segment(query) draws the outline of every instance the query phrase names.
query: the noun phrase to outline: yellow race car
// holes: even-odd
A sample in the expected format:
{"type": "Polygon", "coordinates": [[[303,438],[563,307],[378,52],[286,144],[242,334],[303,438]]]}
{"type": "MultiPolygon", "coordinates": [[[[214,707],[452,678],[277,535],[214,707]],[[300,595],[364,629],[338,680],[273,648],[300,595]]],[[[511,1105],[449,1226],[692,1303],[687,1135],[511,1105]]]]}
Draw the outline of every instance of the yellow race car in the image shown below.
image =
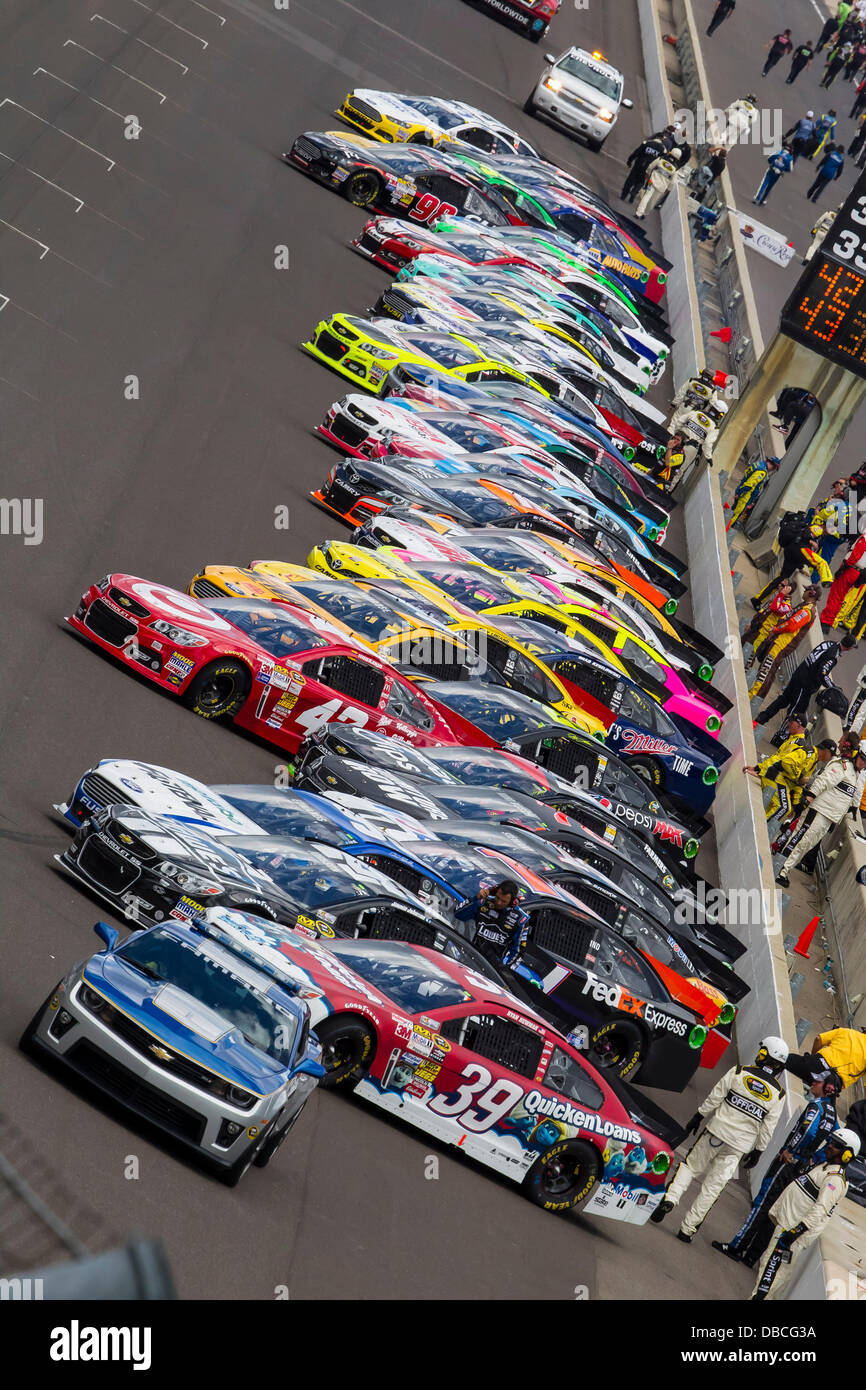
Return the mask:
{"type": "Polygon", "coordinates": [[[326,320],[320,321],[311,337],[302,344],[302,349],[341,375],[374,394],[382,394],[388,373],[403,364],[415,367],[433,368],[470,382],[480,380],[512,381],[517,385],[531,387],[548,396],[528,375],[503,361],[493,359],[464,336],[421,328],[399,328],[384,321],[374,321],[337,312],[326,320]]]}
{"type": "MultiPolygon", "coordinates": [[[[444,680],[443,638],[457,640],[466,654],[465,669],[458,674],[464,678],[492,672],[497,682],[555,708],[559,715],[590,735],[603,738],[614,714],[589,695],[579,704],[558,677],[520,641],[501,631],[492,615],[490,621],[447,595],[400,563],[377,563],[377,554],[347,543],[325,542],[308,556],[311,566],[327,576],[352,578],[359,595],[353,606],[348,602],[348,584],[337,583],[331,600],[325,588],[319,589],[316,600],[351,626],[350,607],[355,607],[355,621],[361,624],[364,615],[391,603],[396,630],[389,632],[384,623],[375,649],[384,660],[420,674],[444,680]],[[430,658],[425,658],[425,644],[429,644],[430,658]],[[364,570],[372,571],[365,579],[361,574],[364,570]]],[[[363,628],[353,629],[359,637],[363,628]]],[[[516,599],[515,612],[522,605],[516,599]]]]}

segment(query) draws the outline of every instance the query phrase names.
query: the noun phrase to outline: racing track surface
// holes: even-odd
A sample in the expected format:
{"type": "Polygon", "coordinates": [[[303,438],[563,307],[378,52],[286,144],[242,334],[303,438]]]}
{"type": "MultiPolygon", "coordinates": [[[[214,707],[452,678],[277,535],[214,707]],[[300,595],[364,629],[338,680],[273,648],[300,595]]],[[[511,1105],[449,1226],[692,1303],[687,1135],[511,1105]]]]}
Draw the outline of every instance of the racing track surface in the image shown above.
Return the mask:
{"type": "MultiPolygon", "coordinates": [[[[3,972],[0,984],[0,1107],[118,1234],[134,1229],[164,1238],[182,1298],[268,1298],[283,1284],[294,1298],[571,1298],[581,1284],[592,1298],[743,1297],[751,1279],[698,1240],[687,1254],[670,1229],[549,1217],[483,1171],[442,1152],[438,1182],[423,1177],[430,1142],[345,1099],[318,1093],[273,1167],[228,1191],[42,1073],[15,1051],[20,1030],[70,964],[95,949],[90,925],[104,913],[52,868],[65,837],[49,809],[100,756],[128,756],[163,763],[210,781],[269,782],[280,755],[203,721],[80,645],[59,626],[84,586],[114,568],[184,587],[199,565],[267,558],[299,560],[335,526],[306,499],[333,459],[309,431],[346,386],[295,346],[327,311],[370,304],[384,274],[345,248],[364,215],[276,159],[300,128],[333,128],[332,109],[352,84],[459,95],[497,112],[597,186],[619,187],[624,157],[647,126],[636,17],[629,0],[563,8],[548,42],[559,51],[574,39],[601,46],[629,77],[636,110],[623,116],[604,156],[590,155],[519,110],[542,60],[539,48],[458,0],[292,0],[288,10],[252,0],[5,0],[0,26],[0,396],[4,497],[44,498],[44,541],[0,536],[5,680],[0,684],[3,972]],[[274,508],[291,508],[291,530],[275,531],[274,508]],[[122,1176],[130,1153],[141,1160],[137,1182],[122,1176]],[[290,269],[273,268],[278,245],[289,247],[290,269]],[[138,376],[139,399],[125,399],[125,378],[138,376]]],[[[745,1215],[744,1195],[729,1189],[706,1225],[709,1237],[728,1235],[745,1215]]],[[[680,1119],[689,1115],[707,1087],[667,1101],[680,1119]]]]}

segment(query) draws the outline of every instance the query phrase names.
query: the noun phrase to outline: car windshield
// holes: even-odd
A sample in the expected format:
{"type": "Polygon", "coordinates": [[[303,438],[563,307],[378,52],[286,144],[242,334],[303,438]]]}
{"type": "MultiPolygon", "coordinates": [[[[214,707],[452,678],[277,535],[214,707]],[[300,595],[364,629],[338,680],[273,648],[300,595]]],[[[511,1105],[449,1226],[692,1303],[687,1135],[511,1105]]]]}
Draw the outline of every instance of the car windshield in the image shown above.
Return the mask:
{"type": "Polygon", "coordinates": [[[461,366],[473,363],[479,360],[479,352],[454,340],[414,335],[408,341],[413,350],[426,354],[441,365],[451,367],[461,366]]]}
{"type": "Polygon", "coordinates": [[[384,152],[378,152],[382,164],[390,171],[402,176],[414,177],[428,172],[428,166],[425,160],[418,153],[390,151],[384,152]]]}
{"type": "Polygon", "coordinates": [[[453,442],[472,453],[495,448],[502,443],[502,436],[493,432],[485,432],[483,428],[464,420],[456,419],[437,419],[431,422],[453,442]]]}
{"type": "Polygon", "coordinates": [[[659,999],[664,997],[660,986],[649,966],[634,948],[611,932],[598,930],[597,936],[591,941],[585,959],[590,968],[604,980],[613,980],[629,989],[634,991],[640,996],[659,999]]]}
{"type": "Polygon", "coordinates": [[[336,846],[346,843],[350,838],[349,834],[337,826],[329,816],[288,788],[277,801],[269,788],[262,788],[262,799],[257,798],[255,789],[248,793],[234,792],[231,787],[220,788],[219,795],[235,809],[251,819],[267,834],[303,838],[308,835],[336,846]]]}
{"type": "Polygon", "coordinates": [[[343,622],[365,639],[377,642],[405,630],[405,624],[385,605],[365,596],[362,591],[348,587],[336,590],[326,584],[304,583],[295,586],[299,592],[324,609],[333,617],[343,622]]]}
{"type": "Polygon", "coordinates": [[[438,489],[445,503],[449,502],[467,512],[476,523],[483,524],[491,523],[507,515],[511,515],[511,510],[505,500],[497,497],[483,487],[442,486],[438,489]]]}
{"type": "Polygon", "coordinates": [[[404,97],[403,102],[434,122],[442,129],[451,129],[464,123],[465,115],[452,112],[443,104],[431,99],[404,97]]]}
{"type": "Polygon", "coordinates": [[[406,944],[393,941],[371,942],[339,941],[328,948],[366,982],[381,991],[406,1012],[413,1015],[465,1002],[471,998],[469,991],[429,960],[406,944]]]}
{"type": "Polygon", "coordinates": [[[242,602],[234,601],[226,606],[215,606],[210,609],[241,630],[266,652],[279,659],[292,654],[330,645],[328,639],[317,633],[300,618],[295,618],[282,608],[261,605],[245,607],[242,602]]]}
{"type": "Polygon", "coordinates": [[[556,718],[552,714],[548,717],[540,707],[537,716],[519,705],[517,696],[513,707],[501,704],[475,692],[467,692],[465,686],[457,683],[449,683],[447,690],[441,689],[435,692],[436,697],[488,733],[495,731],[495,737],[505,739],[547,727],[556,718]]]}
{"type": "Polygon", "coordinates": [[[548,790],[545,774],[539,768],[537,776],[498,752],[492,752],[489,756],[479,753],[468,756],[455,755],[452,759],[435,759],[438,767],[444,767],[456,774],[463,783],[470,786],[509,786],[526,794],[539,795],[548,790]]]}
{"type": "Polygon", "coordinates": [[[308,845],[300,844],[296,851],[281,842],[277,848],[243,850],[244,857],[266,873],[300,906],[317,909],[358,898],[376,897],[394,891],[379,874],[359,860],[346,856],[344,862],[329,859],[325,853],[318,854],[308,845]]]}
{"type": "Polygon", "coordinates": [[[475,612],[496,604],[514,602],[515,596],[509,589],[479,567],[476,571],[423,565],[417,565],[417,572],[424,578],[440,588],[452,598],[465,604],[475,612]]]}
{"type": "Polygon", "coordinates": [[[236,1029],[248,1043],[285,1066],[290,1064],[298,1023],[294,1015],[284,1010],[265,993],[274,983],[221,946],[204,940],[194,945],[165,930],[157,928],[133,935],[116,953],[117,957],[152,980],[165,981],[191,997],[226,1021],[227,1029],[236,1029]]]}
{"type": "Polygon", "coordinates": [[[464,215],[477,217],[494,226],[508,225],[508,217],[494,202],[491,198],[483,198],[476,189],[469,188],[466,193],[461,209],[464,215]]]}

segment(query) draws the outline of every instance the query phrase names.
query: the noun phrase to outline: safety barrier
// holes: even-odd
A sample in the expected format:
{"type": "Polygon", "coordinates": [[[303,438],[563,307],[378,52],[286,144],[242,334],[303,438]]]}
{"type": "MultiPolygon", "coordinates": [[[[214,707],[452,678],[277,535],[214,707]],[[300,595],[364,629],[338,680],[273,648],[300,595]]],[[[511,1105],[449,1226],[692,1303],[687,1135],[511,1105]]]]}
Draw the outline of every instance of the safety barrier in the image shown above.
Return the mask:
{"type": "MultiPolygon", "coordinates": [[[[797,1051],[795,1020],[767,827],[760,791],[742,769],[758,761],[746,680],[740,657],[739,629],[718,475],[709,467],[692,475],[682,507],[688,557],[701,559],[690,567],[693,624],[727,653],[716,671],[716,685],[734,702],[722,730],[723,740],[734,752],[717,784],[713,815],[721,888],[754,905],[758,888],[761,907],[746,923],[731,924],[748,948],[738,967],[752,989],[737,1013],[736,1040],[741,1057],[753,1056],[762,1035],[779,1034],[797,1051]]],[[[663,253],[684,273],[668,277],[667,306],[673,332],[681,342],[672,359],[676,386],[708,358],[698,335],[700,315],[684,193],[669,198],[662,208],[663,253]]],[[[739,343],[750,340],[736,365],[740,373],[751,371],[764,348],[737,223],[728,213],[721,248],[728,285],[736,284],[741,296],[725,309],[739,318],[739,343]]],[[[647,87],[654,129],[670,123],[673,113],[656,0],[638,0],[647,87]]],[[[672,0],[678,32],[677,46],[686,94],[709,105],[707,80],[698,46],[690,0],[672,0]]],[[[805,1257],[789,1297],[805,1298],[825,1297],[825,1280],[818,1246],[805,1257]]],[[[756,1193],[768,1162],[762,1162],[749,1175],[752,1193],[756,1193]]],[[[733,206],[733,189],[725,172],[722,189],[726,204],[733,206]]],[[[788,1097],[785,1120],[792,1121],[797,1108],[788,1097]]]]}

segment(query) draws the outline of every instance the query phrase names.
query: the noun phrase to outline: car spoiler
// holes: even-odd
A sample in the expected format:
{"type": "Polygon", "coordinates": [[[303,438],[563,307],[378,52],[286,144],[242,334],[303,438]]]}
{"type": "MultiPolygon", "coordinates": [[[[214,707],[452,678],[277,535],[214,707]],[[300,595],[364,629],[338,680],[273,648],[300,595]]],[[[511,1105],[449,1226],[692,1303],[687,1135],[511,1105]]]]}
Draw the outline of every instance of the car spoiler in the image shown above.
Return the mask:
{"type": "Polygon", "coordinates": [[[623,1106],[629,1115],[637,1124],[653,1133],[673,1149],[677,1146],[683,1131],[683,1126],[646,1095],[645,1091],[640,1091],[611,1072],[605,1071],[603,1077],[605,1083],[623,1106]]]}
{"type": "Polygon", "coordinates": [[[685,644],[691,647],[711,664],[715,666],[724,659],[724,652],[699,631],[680,618],[676,616],[669,619],[672,627],[685,644]]]}
{"type": "Polygon", "coordinates": [[[728,697],[711,684],[688,672],[679,671],[680,677],[688,689],[694,694],[699,696],[724,716],[732,709],[733,703],[728,697]]]}
{"type": "Polygon", "coordinates": [[[731,757],[731,751],[720,742],[694,724],[667,709],[665,714],[677,727],[686,742],[711,760],[715,766],[722,767],[731,757]]]}

